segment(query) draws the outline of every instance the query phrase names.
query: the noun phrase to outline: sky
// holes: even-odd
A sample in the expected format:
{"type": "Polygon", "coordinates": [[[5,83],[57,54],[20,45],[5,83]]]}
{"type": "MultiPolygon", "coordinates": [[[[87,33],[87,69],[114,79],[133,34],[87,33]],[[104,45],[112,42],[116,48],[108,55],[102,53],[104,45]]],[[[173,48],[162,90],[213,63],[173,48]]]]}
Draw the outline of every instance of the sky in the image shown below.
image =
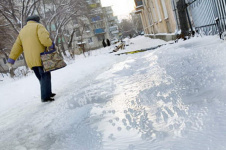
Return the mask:
{"type": "Polygon", "coordinates": [[[119,21],[120,20],[124,18],[128,18],[129,14],[129,13],[133,11],[135,6],[134,0],[101,0],[102,5],[103,7],[108,6],[112,6],[113,11],[115,16],[118,16],[119,21]]]}

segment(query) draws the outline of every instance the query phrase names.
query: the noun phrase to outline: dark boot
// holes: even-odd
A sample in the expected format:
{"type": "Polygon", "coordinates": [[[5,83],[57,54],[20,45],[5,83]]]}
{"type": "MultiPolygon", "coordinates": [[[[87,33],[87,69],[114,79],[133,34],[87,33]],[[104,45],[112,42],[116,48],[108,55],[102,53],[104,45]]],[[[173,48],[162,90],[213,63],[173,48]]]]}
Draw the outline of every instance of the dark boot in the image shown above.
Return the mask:
{"type": "Polygon", "coordinates": [[[40,101],[45,102],[50,102],[54,101],[54,99],[50,97],[50,98],[43,99],[40,101]]]}
{"type": "Polygon", "coordinates": [[[54,93],[52,93],[50,97],[53,97],[57,94],[54,93]]]}

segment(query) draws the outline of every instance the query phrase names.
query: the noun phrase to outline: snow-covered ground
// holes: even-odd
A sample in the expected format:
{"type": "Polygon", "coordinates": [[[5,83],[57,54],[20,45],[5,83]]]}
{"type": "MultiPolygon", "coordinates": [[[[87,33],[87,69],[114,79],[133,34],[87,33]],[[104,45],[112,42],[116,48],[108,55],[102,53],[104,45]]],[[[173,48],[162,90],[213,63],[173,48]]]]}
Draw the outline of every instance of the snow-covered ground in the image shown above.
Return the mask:
{"type": "Polygon", "coordinates": [[[1,77],[0,86],[0,150],[117,150],[226,150],[226,91],[226,43],[216,36],[202,37],[197,37],[174,44],[170,44],[160,40],[147,38],[141,36],[129,40],[130,45],[116,53],[152,47],[163,44],[167,44],[155,50],[133,54],[116,56],[115,53],[109,53],[113,47],[103,48],[92,52],[90,57],[79,56],[65,68],[52,72],[52,81],[53,91],[57,93],[56,100],[50,103],[41,103],[40,96],[39,83],[34,74],[22,78],[12,79],[1,77]]]}

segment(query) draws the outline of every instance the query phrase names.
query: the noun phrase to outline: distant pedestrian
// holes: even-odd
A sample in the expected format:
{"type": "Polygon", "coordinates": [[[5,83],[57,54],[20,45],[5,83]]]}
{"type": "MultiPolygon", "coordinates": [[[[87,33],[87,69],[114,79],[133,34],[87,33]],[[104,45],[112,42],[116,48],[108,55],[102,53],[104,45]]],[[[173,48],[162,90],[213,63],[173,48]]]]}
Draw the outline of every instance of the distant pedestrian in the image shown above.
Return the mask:
{"type": "Polygon", "coordinates": [[[39,21],[40,21],[40,17],[36,15],[32,16],[30,16],[26,19],[27,23],[20,32],[12,48],[11,52],[9,56],[8,63],[9,68],[11,71],[12,66],[17,58],[21,55],[22,52],[24,52],[26,62],[29,68],[31,68],[34,72],[39,81],[41,88],[41,101],[44,102],[54,101],[53,97],[57,94],[52,93],[51,84],[51,76],[50,72],[44,72],[43,70],[43,66],[41,62],[40,53],[44,52],[45,48],[49,47],[51,49],[55,49],[55,45],[54,44],[50,38],[49,33],[46,29],[39,21]]]}
{"type": "Polygon", "coordinates": [[[107,46],[110,46],[111,44],[109,39],[107,39],[107,46]]]}
{"type": "Polygon", "coordinates": [[[104,48],[105,47],[107,46],[105,42],[105,39],[103,39],[102,43],[104,48]]]}

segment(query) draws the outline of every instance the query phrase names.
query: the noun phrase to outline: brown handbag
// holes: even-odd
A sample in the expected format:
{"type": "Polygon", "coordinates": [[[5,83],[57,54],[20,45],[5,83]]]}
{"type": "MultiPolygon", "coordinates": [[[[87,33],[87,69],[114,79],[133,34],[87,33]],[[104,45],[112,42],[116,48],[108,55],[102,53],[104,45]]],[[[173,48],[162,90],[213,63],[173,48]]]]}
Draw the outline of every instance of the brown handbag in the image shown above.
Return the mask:
{"type": "Polygon", "coordinates": [[[62,68],[66,66],[67,64],[64,62],[63,57],[61,57],[59,53],[55,50],[46,51],[46,50],[42,53],[40,53],[40,55],[44,71],[45,72],[47,72],[57,70],[62,68]]]}

